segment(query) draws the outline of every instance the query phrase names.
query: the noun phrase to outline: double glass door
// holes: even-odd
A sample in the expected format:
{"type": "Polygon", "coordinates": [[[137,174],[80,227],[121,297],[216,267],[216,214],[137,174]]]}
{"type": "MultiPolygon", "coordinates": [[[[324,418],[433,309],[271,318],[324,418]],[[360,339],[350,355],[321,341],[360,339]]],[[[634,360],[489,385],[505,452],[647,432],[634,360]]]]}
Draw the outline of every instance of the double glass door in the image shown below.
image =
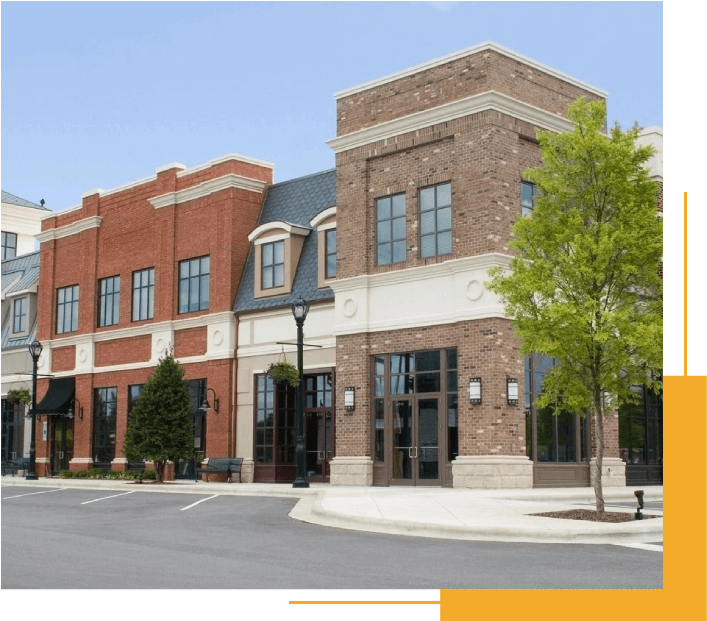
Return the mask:
{"type": "Polygon", "coordinates": [[[403,485],[440,485],[439,414],[439,398],[433,397],[392,400],[392,472],[391,483],[403,485]]]}
{"type": "Polygon", "coordinates": [[[73,456],[73,419],[63,416],[51,416],[51,466],[52,474],[57,474],[60,470],[69,470],[69,463],[73,456]]]}

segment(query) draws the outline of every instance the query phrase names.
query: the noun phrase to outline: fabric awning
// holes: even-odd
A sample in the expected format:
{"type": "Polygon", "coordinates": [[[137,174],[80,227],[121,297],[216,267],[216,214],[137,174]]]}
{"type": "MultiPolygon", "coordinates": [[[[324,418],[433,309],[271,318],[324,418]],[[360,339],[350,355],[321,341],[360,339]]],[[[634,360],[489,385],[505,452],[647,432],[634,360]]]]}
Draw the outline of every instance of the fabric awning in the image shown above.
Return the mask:
{"type": "Polygon", "coordinates": [[[67,414],[75,392],[75,377],[67,377],[65,378],[51,379],[49,389],[41,402],[37,406],[36,414],[39,416],[52,415],[62,415],[67,414]]]}

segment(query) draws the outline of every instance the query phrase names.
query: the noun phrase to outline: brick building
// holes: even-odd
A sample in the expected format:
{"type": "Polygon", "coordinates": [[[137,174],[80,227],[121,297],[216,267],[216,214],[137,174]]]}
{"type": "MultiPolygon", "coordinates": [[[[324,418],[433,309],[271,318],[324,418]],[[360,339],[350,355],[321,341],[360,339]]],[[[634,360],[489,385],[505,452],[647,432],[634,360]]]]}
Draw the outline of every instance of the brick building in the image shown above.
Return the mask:
{"type": "MultiPolygon", "coordinates": [[[[300,296],[311,303],[304,327],[305,450],[307,475],[313,481],[360,485],[438,485],[460,487],[520,487],[589,484],[592,455],[590,425],[575,415],[552,416],[531,403],[552,360],[540,357],[523,358],[499,299],[486,288],[488,268],[509,263],[510,224],[533,208],[534,187],[521,177],[525,168],[542,165],[535,130],[568,131],[567,105],[578,97],[605,98],[605,92],[490,42],[336,94],[337,136],[328,143],[335,153],[337,168],[273,185],[271,165],[232,155],[188,171],[177,164],[160,169],[155,177],[113,190],[87,192],[81,206],[45,220],[42,235],[41,297],[39,338],[45,345],[41,371],[53,374],[44,411],[66,412],[80,401],[84,417],[47,416],[49,441],[40,444],[38,466],[46,473],[65,467],[129,467],[121,452],[130,405],[167,345],[171,343],[194,392],[195,443],[206,457],[243,456],[243,481],[293,481],[295,465],[295,390],[273,383],[266,370],[281,358],[294,363],[296,327],[289,305],[300,296]],[[218,412],[199,408],[205,390],[212,387],[221,404],[218,412]],[[73,425],[71,460],[58,447],[66,425],[73,425]]],[[[605,485],[625,485],[626,469],[618,413],[606,420],[605,485]]],[[[176,464],[177,476],[188,476],[190,464],[176,464]]]]}
{"type": "MultiPolygon", "coordinates": [[[[272,181],[273,165],[237,155],[227,155],[191,169],[176,163],[158,169],[154,176],[110,190],[93,190],[84,194],[80,205],[45,218],[42,223],[38,338],[45,347],[39,362],[39,372],[53,377],[40,381],[38,413],[44,421],[38,433],[37,470],[41,476],[64,469],[79,470],[95,466],[120,470],[129,467],[122,450],[129,409],[161,356],[170,346],[184,368],[193,398],[195,447],[203,453],[230,455],[235,416],[233,389],[235,324],[231,309],[247,252],[247,235],[257,222],[266,188],[272,181]],[[200,407],[209,388],[211,410],[200,407]]],[[[176,464],[176,475],[189,476],[193,463],[176,464]]]]}

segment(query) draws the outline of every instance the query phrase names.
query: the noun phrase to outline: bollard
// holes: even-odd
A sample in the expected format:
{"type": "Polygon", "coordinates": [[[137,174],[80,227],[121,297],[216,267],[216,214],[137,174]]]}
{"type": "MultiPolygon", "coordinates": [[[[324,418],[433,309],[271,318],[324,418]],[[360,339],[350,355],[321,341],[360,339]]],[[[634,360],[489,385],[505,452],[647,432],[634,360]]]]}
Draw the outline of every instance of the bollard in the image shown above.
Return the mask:
{"type": "Polygon", "coordinates": [[[635,520],[642,520],[643,518],[641,511],[644,505],[644,499],[643,501],[644,491],[642,490],[636,490],[633,494],[637,497],[638,505],[635,515],[635,520]]]}

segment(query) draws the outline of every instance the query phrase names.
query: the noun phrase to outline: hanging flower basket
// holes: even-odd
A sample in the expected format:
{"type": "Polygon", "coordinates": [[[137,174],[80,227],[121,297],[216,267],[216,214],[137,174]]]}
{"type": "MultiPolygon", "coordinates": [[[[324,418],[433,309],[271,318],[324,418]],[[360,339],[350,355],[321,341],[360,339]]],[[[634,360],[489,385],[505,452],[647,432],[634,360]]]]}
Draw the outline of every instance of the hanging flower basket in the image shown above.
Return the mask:
{"type": "Polygon", "coordinates": [[[285,360],[271,364],[266,373],[276,382],[287,382],[290,386],[295,387],[299,385],[300,381],[300,377],[298,369],[291,363],[285,360]]]}
{"type": "Polygon", "coordinates": [[[17,389],[8,391],[7,396],[8,400],[17,403],[24,406],[29,404],[31,401],[31,396],[28,389],[17,389]]]}

